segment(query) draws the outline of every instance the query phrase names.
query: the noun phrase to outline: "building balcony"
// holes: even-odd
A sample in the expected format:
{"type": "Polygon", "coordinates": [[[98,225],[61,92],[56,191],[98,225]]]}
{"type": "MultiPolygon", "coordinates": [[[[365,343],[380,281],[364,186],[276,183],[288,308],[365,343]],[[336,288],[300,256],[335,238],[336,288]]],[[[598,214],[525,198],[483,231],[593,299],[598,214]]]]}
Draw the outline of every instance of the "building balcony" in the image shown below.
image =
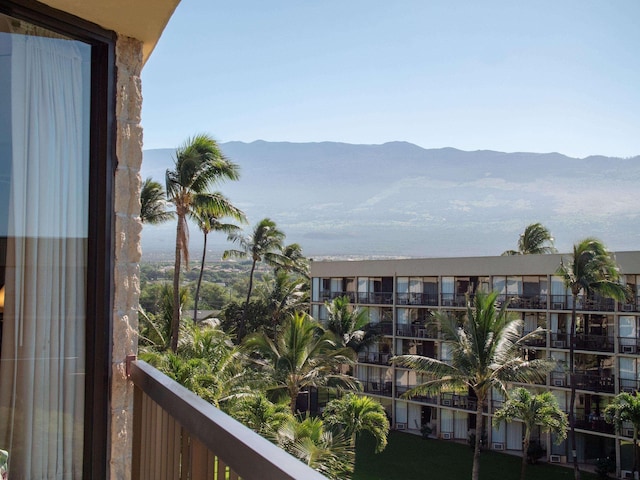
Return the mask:
{"type": "Polygon", "coordinates": [[[393,292],[375,292],[371,293],[365,292],[358,292],[357,297],[358,303],[362,304],[383,305],[389,305],[393,304],[393,292]]]}
{"type": "MultiPolygon", "coordinates": [[[[610,353],[614,352],[615,341],[613,336],[607,335],[583,334],[575,334],[575,350],[606,352],[610,353]]],[[[570,335],[562,332],[551,332],[551,348],[557,348],[568,349],[570,345],[570,335]]]]}
{"type": "Polygon", "coordinates": [[[547,309],[547,295],[518,295],[502,294],[497,297],[497,302],[501,305],[506,302],[508,302],[508,308],[513,309],[547,309]]]}
{"type": "Polygon", "coordinates": [[[592,415],[576,415],[575,423],[575,427],[579,429],[596,432],[610,434],[615,434],[615,429],[614,425],[605,422],[604,418],[600,416],[597,417],[592,415]]]}
{"type": "MultiPolygon", "coordinates": [[[[438,396],[416,395],[409,398],[414,401],[436,405],[440,402],[438,396]]],[[[396,397],[399,398],[408,391],[417,385],[404,385],[396,384],[396,397]]]]}
{"type": "MultiPolygon", "coordinates": [[[[475,412],[478,406],[477,402],[477,398],[466,395],[462,395],[450,393],[440,393],[440,405],[447,407],[456,408],[475,412]]],[[[488,407],[485,404],[483,411],[486,412],[488,407]]]]}
{"type": "Polygon", "coordinates": [[[619,378],[619,391],[622,392],[632,393],[640,391],[640,381],[633,379],[627,379],[619,378]]]}
{"type": "Polygon", "coordinates": [[[630,301],[625,303],[619,303],[618,306],[618,311],[621,312],[640,312],[640,298],[635,298],[630,301]]]}
{"type": "Polygon", "coordinates": [[[132,479],[188,479],[192,480],[209,479],[234,479],[255,480],[306,479],[321,480],[326,478],[227,415],[146,363],[141,361],[128,362],[128,374],[135,387],[134,401],[132,479]]]}
{"type": "Polygon", "coordinates": [[[619,353],[624,354],[634,354],[640,353],[640,338],[636,337],[618,337],[618,343],[619,353]]]}
{"type": "Polygon", "coordinates": [[[386,396],[392,396],[392,382],[383,380],[377,381],[365,381],[361,380],[360,383],[362,384],[364,393],[386,396]]]}
{"type": "Polygon", "coordinates": [[[396,328],[396,335],[402,337],[433,339],[438,338],[438,334],[437,330],[433,327],[429,328],[424,325],[412,324],[413,325],[402,324],[398,324],[396,328]]]}
{"type": "Polygon", "coordinates": [[[358,362],[362,364],[386,365],[390,364],[389,360],[391,356],[389,353],[367,352],[358,352],[358,362]]]}
{"type": "MultiPolygon", "coordinates": [[[[581,311],[593,311],[612,312],[615,308],[615,302],[611,299],[597,297],[593,297],[578,296],[576,303],[576,310],[581,311]]],[[[551,295],[550,300],[550,308],[553,310],[572,310],[573,303],[573,299],[572,295],[551,295]]]]}
{"type": "Polygon", "coordinates": [[[438,306],[438,297],[436,294],[418,293],[396,293],[396,303],[399,305],[411,305],[434,306],[438,306]]]}

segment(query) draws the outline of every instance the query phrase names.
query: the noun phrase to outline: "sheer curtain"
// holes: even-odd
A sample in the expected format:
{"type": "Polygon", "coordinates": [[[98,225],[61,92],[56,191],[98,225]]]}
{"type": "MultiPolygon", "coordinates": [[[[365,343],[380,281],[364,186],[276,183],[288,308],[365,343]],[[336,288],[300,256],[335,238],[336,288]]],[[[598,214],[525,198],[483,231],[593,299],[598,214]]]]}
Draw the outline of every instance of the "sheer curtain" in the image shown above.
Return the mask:
{"type": "Polygon", "coordinates": [[[9,216],[4,323],[0,362],[0,448],[9,452],[9,479],[80,478],[82,474],[85,350],[86,243],[88,210],[88,164],[86,128],[86,90],[89,82],[83,68],[81,48],[90,48],[74,41],[23,35],[12,35],[11,73],[12,143],[12,168],[9,216]]]}

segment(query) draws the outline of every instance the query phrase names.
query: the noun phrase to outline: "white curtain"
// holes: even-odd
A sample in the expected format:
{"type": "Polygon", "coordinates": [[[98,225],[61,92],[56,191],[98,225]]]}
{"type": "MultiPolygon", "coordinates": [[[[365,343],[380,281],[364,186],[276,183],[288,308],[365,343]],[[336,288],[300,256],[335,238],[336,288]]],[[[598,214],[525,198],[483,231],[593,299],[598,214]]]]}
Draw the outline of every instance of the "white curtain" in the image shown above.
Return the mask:
{"type": "Polygon", "coordinates": [[[515,421],[506,424],[507,439],[507,443],[506,448],[509,450],[522,450],[522,430],[522,423],[515,421]]]}
{"type": "Polygon", "coordinates": [[[444,409],[441,412],[441,426],[440,431],[446,433],[454,433],[454,424],[453,411],[444,409]]]}
{"type": "Polygon", "coordinates": [[[458,439],[462,439],[466,440],[468,437],[468,414],[456,411],[454,414],[454,438],[458,439]]]}
{"type": "Polygon", "coordinates": [[[9,479],[81,478],[82,474],[85,350],[86,243],[88,210],[88,170],[85,114],[88,79],[83,73],[82,55],[77,42],[33,36],[13,35],[11,65],[12,163],[3,337],[0,362],[0,448],[9,452],[9,479]]]}

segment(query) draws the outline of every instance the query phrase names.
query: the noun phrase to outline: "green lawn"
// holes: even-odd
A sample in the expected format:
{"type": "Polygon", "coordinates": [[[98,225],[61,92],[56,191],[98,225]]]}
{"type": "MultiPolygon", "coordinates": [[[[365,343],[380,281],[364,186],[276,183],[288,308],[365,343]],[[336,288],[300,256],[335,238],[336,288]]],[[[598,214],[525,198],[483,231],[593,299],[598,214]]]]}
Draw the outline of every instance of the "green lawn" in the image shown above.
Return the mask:
{"type": "MultiPolygon", "coordinates": [[[[372,438],[364,434],[358,443],[357,450],[354,480],[444,480],[471,479],[472,451],[470,446],[445,441],[431,440],[423,440],[420,436],[392,431],[389,435],[388,447],[381,454],[374,454],[372,438]]],[[[519,480],[520,472],[521,458],[505,454],[488,451],[481,454],[480,480],[519,480]]],[[[573,478],[573,470],[548,464],[528,465],[527,472],[527,480],[568,480],[573,478]]],[[[598,477],[583,472],[582,476],[583,480],[593,480],[598,477]]]]}

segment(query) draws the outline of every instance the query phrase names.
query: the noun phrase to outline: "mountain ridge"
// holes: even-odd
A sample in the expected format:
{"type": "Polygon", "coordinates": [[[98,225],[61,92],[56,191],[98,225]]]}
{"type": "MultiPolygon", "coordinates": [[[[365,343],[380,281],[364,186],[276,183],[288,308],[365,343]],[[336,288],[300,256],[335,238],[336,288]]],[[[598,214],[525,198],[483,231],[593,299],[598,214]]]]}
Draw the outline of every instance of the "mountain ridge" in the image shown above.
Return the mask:
{"type": "MultiPolygon", "coordinates": [[[[527,224],[539,221],[550,227],[561,250],[568,251],[573,242],[590,235],[600,236],[612,249],[635,250],[640,243],[640,207],[633,204],[637,182],[640,177],[640,156],[627,159],[594,155],[580,159],[558,153],[502,152],[491,150],[464,151],[451,147],[427,149],[408,142],[397,141],[374,145],[361,145],[338,142],[272,142],[257,140],[253,142],[234,141],[219,144],[225,155],[240,166],[241,180],[218,185],[219,189],[248,214],[251,225],[268,215],[287,233],[287,241],[300,243],[309,255],[455,256],[497,254],[515,247],[518,236],[527,224]]],[[[144,150],[142,174],[163,182],[166,169],[172,166],[173,149],[144,150]]],[[[145,226],[142,246],[147,252],[161,247],[153,240],[159,231],[145,226]]],[[[199,235],[192,229],[192,238],[196,243],[199,235]]]]}

